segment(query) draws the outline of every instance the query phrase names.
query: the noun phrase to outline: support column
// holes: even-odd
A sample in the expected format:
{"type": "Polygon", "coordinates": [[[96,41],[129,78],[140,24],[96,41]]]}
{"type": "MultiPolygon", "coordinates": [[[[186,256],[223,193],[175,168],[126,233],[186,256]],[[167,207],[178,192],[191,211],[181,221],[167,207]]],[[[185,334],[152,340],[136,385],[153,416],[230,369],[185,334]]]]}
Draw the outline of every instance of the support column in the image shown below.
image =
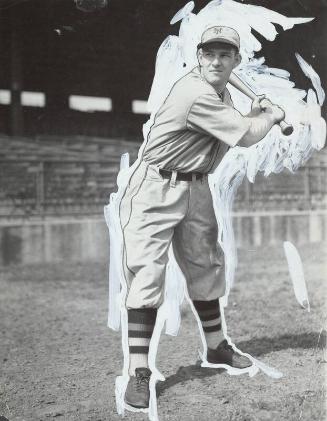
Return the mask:
{"type": "Polygon", "coordinates": [[[65,134],[69,133],[69,127],[72,123],[67,115],[68,105],[67,83],[65,81],[66,63],[67,59],[66,54],[67,54],[65,45],[66,41],[64,37],[57,34],[52,28],[52,24],[55,14],[55,9],[54,2],[49,2],[45,10],[45,20],[47,18],[49,30],[47,31],[45,41],[47,45],[46,66],[47,82],[44,88],[46,95],[46,104],[45,113],[46,117],[43,122],[42,131],[46,133],[57,134],[65,134]]]}
{"type": "Polygon", "coordinates": [[[16,7],[11,14],[11,56],[10,58],[11,78],[10,82],[11,86],[11,95],[10,118],[10,134],[13,136],[19,136],[24,134],[24,124],[23,109],[21,103],[21,93],[23,85],[22,49],[21,46],[21,18],[17,11],[16,7]]]}
{"type": "Polygon", "coordinates": [[[133,115],[131,108],[131,99],[128,88],[128,84],[123,84],[124,76],[117,81],[117,84],[114,89],[110,94],[112,101],[113,110],[108,117],[109,131],[110,131],[109,135],[114,136],[120,136],[124,133],[124,136],[130,136],[135,130],[135,125],[133,115]]]}

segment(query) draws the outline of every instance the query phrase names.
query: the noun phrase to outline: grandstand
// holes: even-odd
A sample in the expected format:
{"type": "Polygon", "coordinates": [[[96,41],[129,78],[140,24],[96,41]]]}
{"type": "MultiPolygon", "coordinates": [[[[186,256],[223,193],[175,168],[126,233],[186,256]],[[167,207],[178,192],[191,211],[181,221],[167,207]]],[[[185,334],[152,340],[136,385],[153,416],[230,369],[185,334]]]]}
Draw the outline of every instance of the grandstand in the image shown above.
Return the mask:
{"type": "MultiPolygon", "coordinates": [[[[129,152],[131,163],[136,159],[139,143],[114,139],[92,138],[80,136],[70,137],[40,136],[35,139],[13,138],[2,136],[0,140],[0,193],[1,197],[0,216],[9,218],[63,215],[102,215],[104,205],[108,202],[109,194],[117,189],[116,179],[119,168],[120,158],[123,153],[129,152]]],[[[305,210],[326,209],[326,188],[327,152],[315,153],[305,167],[299,169],[296,176],[287,171],[267,177],[259,174],[253,185],[246,180],[239,190],[235,206],[235,211],[278,210],[305,210]]]]}
{"type": "Polygon", "coordinates": [[[73,137],[39,137],[34,140],[21,138],[17,139],[1,136],[0,141],[0,193],[1,197],[0,216],[9,218],[18,217],[47,216],[76,214],[85,215],[102,213],[103,207],[107,202],[110,194],[116,187],[116,178],[119,168],[120,156],[128,151],[132,160],[136,159],[138,147],[138,143],[112,139],[92,138],[79,136],[73,137]]]}

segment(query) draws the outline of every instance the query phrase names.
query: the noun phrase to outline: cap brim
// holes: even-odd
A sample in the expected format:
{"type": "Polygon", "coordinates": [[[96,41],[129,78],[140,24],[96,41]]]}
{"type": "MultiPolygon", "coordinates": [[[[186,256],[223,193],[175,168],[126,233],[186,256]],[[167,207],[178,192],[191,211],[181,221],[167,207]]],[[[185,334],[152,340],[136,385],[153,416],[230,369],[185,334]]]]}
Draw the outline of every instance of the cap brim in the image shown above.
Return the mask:
{"type": "Polygon", "coordinates": [[[214,38],[216,39],[211,39],[206,42],[200,43],[198,44],[197,49],[201,48],[204,46],[215,43],[220,43],[227,44],[233,46],[239,50],[239,47],[237,43],[233,43],[233,42],[227,39],[223,38],[214,38]]]}

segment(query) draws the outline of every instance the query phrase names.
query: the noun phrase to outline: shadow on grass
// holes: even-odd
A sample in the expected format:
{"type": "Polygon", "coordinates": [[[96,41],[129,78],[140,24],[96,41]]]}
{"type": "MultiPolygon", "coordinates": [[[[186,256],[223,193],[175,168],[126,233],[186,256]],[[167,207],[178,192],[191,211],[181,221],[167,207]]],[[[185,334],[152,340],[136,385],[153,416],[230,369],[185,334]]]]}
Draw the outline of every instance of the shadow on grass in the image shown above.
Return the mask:
{"type": "Polygon", "coordinates": [[[254,338],[248,341],[240,342],[236,345],[239,349],[256,357],[258,357],[273,352],[289,349],[314,349],[318,348],[321,349],[326,347],[326,331],[324,330],[321,332],[312,332],[308,333],[283,335],[278,337],[268,337],[254,338]]]}
{"type": "MultiPolygon", "coordinates": [[[[304,333],[295,335],[283,335],[279,337],[269,337],[255,338],[251,340],[237,343],[237,347],[241,350],[250,354],[254,357],[258,357],[269,353],[289,349],[321,349],[326,347],[326,331],[324,330],[321,332],[304,333]]],[[[183,382],[198,379],[214,376],[226,371],[224,369],[202,368],[199,361],[195,364],[184,367],[184,366],[179,367],[176,373],[166,378],[166,381],[157,383],[157,393],[158,397],[167,389],[183,382]]]]}
{"type": "Polygon", "coordinates": [[[158,382],[156,388],[158,397],[167,389],[176,385],[177,384],[196,379],[199,379],[214,376],[221,373],[227,371],[223,369],[205,368],[200,367],[200,360],[195,364],[184,367],[184,366],[179,367],[176,373],[166,378],[165,382],[158,382]]]}

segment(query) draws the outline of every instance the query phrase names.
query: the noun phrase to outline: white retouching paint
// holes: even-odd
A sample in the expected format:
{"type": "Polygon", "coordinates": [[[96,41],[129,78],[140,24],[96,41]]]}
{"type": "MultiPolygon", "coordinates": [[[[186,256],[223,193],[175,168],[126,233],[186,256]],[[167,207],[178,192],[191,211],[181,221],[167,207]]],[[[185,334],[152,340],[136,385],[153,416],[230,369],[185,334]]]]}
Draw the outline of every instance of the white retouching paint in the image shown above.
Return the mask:
{"type": "Polygon", "coordinates": [[[319,75],[315,72],[311,65],[310,65],[297,53],[295,53],[296,58],[303,72],[311,81],[315,90],[317,93],[318,97],[319,105],[323,105],[325,98],[325,94],[323,88],[322,90],[321,81],[319,75]]]}
{"type": "Polygon", "coordinates": [[[302,307],[310,312],[310,307],[304,274],[301,258],[295,246],[289,241],[286,241],[283,243],[285,255],[287,260],[289,271],[292,282],[295,295],[298,302],[302,307]]]}
{"type": "MultiPolygon", "coordinates": [[[[131,176],[141,161],[149,129],[152,124],[156,113],[175,82],[197,65],[196,54],[196,47],[204,30],[215,25],[225,25],[235,28],[240,34],[242,62],[235,72],[258,94],[265,93],[272,101],[282,106],[286,113],[286,120],[294,126],[294,133],[289,138],[282,135],[279,127],[275,126],[263,140],[250,148],[235,147],[229,150],[214,173],[208,177],[219,230],[219,242],[225,255],[226,294],[220,300],[223,331],[229,343],[237,350],[228,335],[224,312],[224,308],[228,303],[228,295],[233,284],[237,265],[237,254],[232,223],[231,213],[234,199],[238,188],[246,176],[251,183],[255,181],[256,174],[260,171],[266,176],[279,172],[286,168],[292,172],[305,163],[315,150],[321,149],[325,143],[326,125],[321,116],[320,109],[324,96],[317,73],[298,57],[301,68],[311,80],[315,90],[304,91],[296,88],[286,70],[267,67],[264,57],[254,59],[254,52],[261,50],[261,44],[251,32],[251,27],[271,42],[278,35],[274,23],[278,24],[285,30],[291,29],[295,24],[303,24],[312,20],[311,18],[288,18],[267,8],[243,4],[230,0],[214,0],[204,7],[197,15],[192,13],[193,8],[191,1],[172,19],[173,23],[181,19],[179,35],[167,37],[158,50],[155,73],[148,103],[151,114],[150,118],[143,128],[144,141],[140,149],[137,161],[129,168],[123,166],[117,179],[118,191],[111,195],[109,205],[105,207],[105,216],[110,232],[110,258],[110,290],[113,295],[110,299],[109,316],[109,326],[117,330],[121,321],[124,361],[123,374],[116,379],[116,399],[118,413],[123,415],[125,410],[124,395],[128,379],[128,361],[127,312],[124,305],[127,289],[122,268],[123,242],[119,219],[119,209],[120,201],[131,176]]],[[[180,313],[179,308],[184,296],[189,302],[198,323],[203,346],[201,357],[203,366],[223,367],[223,365],[212,365],[207,363],[206,356],[207,349],[201,324],[189,298],[184,279],[170,250],[166,278],[164,303],[159,309],[155,328],[150,345],[149,366],[152,371],[150,386],[150,404],[148,415],[151,421],[158,421],[155,387],[157,381],[165,379],[154,365],[161,333],[165,325],[167,334],[176,335],[180,324],[180,313]]],[[[274,378],[280,378],[283,374],[239,350],[241,354],[248,356],[253,365],[247,369],[241,370],[224,367],[231,375],[246,373],[253,377],[260,370],[274,378]]],[[[235,106],[243,115],[250,110],[251,101],[232,86],[228,86],[235,106]]],[[[133,408],[127,408],[135,412],[140,412],[133,408]]]]}
{"type": "Polygon", "coordinates": [[[195,6],[195,5],[193,1],[190,1],[180,10],[176,13],[174,17],[171,19],[170,24],[173,25],[179,21],[182,20],[188,16],[193,10],[195,6]]]}

